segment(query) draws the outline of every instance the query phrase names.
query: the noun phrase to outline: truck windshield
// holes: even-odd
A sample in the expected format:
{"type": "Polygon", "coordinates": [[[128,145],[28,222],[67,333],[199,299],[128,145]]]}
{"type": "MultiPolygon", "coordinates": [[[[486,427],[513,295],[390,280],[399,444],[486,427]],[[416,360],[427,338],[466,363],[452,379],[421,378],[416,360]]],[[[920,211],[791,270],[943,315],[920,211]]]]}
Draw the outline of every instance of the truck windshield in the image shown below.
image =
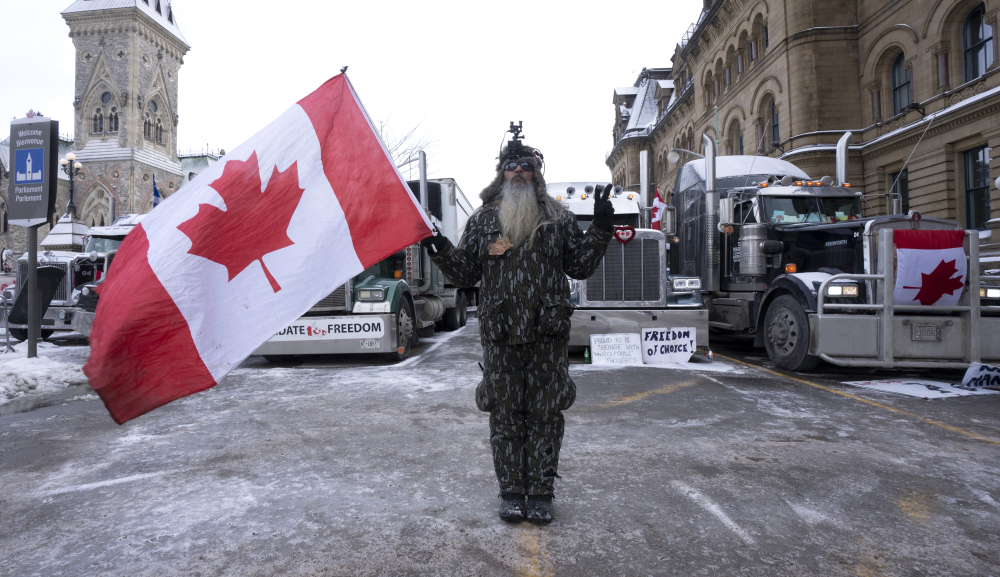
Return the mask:
{"type": "Polygon", "coordinates": [[[774,224],[817,223],[834,223],[857,219],[861,218],[861,211],[860,200],[855,197],[818,197],[808,196],[786,197],[778,197],[766,196],[764,200],[765,214],[767,219],[774,224]]]}
{"type": "Polygon", "coordinates": [[[84,252],[91,252],[106,253],[119,247],[124,239],[116,239],[91,237],[88,242],[84,252]]]}

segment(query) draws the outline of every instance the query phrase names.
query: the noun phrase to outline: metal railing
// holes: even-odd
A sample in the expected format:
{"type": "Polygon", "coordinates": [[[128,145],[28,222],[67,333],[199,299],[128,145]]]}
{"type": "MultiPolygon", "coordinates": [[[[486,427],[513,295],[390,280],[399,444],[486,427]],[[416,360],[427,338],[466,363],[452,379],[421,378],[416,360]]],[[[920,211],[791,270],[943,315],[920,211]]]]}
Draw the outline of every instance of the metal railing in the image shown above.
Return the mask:
{"type": "MultiPolygon", "coordinates": [[[[965,230],[965,237],[969,239],[968,265],[967,270],[969,304],[950,306],[924,305],[896,305],[894,301],[895,278],[893,274],[837,274],[825,279],[818,288],[816,313],[821,321],[826,310],[840,310],[877,311],[879,331],[878,340],[878,354],[875,359],[837,358],[818,351],[821,359],[836,365],[891,368],[916,367],[967,368],[969,363],[981,361],[980,347],[981,311],[1000,312],[1000,306],[980,306],[980,284],[978,231],[965,230]],[[894,316],[897,312],[942,313],[960,313],[964,323],[964,358],[962,362],[927,359],[920,361],[895,361],[893,347],[894,316]],[[869,292],[871,304],[843,304],[826,302],[826,289],[832,283],[843,280],[855,280],[874,281],[875,289],[869,292]],[[882,302],[877,302],[880,295],[882,302]]],[[[879,233],[879,264],[884,270],[893,267],[895,248],[892,229],[881,229],[879,233]]]]}

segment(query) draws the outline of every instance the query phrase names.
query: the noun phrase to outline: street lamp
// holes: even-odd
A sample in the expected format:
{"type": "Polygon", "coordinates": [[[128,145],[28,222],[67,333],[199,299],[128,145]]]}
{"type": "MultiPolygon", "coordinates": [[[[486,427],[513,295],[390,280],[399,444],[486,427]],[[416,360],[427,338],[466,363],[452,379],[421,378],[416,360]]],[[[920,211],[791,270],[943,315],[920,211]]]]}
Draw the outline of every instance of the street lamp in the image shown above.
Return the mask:
{"type": "Polygon", "coordinates": [[[76,208],[74,202],[74,179],[82,168],[81,162],[74,162],[77,156],[70,151],[65,157],[59,161],[63,171],[69,176],[69,200],[66,213],[70,215],[72,220],[76,218],[76,208]]]}

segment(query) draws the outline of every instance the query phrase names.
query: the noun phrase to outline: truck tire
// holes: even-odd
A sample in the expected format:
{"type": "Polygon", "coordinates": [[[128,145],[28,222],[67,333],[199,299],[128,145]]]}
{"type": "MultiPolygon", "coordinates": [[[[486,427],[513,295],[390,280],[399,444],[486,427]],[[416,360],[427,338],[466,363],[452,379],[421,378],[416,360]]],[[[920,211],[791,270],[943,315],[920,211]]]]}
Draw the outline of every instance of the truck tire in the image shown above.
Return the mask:
{"type": "Polygon", "coordinates": [[[462,312],[465,308],[464,301],[464,293],[458,292],[455,298],[455,307],[446,309],[443,319],[443,326],[445,330],[449,332],[457,330],[463,326],[462,319],[462,312]]]}
{"type": "Polygon", "coordinates": [[[459,308],[460,314],[460,326],[465,327],[467,324],[467,314],[468,304],[467,299],[464,293],[460,293],[461,303],[459,308]]]}
{"type": "Polygon", "coordinates": [[[414,325],[413,307],[409,300],[404,297],[397,315],[397,324],[396,329],[398,337],[397,342],[398,350],[387,354],[387,358],[393,362],[398,362],[403,360],[408,357],[412,349],[417,343],[417,332],[414,325]]]}
{"type": "Polygon", "coordinates": [[[21,341],[26,341],[28,337],[26,329],[10,328],[9,333],[12,338],[21,341]]]}
{"type": "Polygon", "coordinates": [[[809,340],[809,329],[808,318],[801,304],[792,295],[781,295],[773,301],[765,313],[764,326],[764,341],[769,358],[779,367],[793,371],[808,371],[816,367],[819,362],[819,357],[808,354],[809,340]]]}

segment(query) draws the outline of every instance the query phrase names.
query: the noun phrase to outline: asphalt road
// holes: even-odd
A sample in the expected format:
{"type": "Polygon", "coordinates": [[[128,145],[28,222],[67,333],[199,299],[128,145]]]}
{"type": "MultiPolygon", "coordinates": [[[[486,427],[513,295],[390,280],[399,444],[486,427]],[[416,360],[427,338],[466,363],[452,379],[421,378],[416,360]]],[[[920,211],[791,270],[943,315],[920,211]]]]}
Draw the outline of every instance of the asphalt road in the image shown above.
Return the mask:
{"type": "Polygon", "coordinates": [[[1000,573],[1000,416],[1000,396],[927,401],[839,385],[852,374],[824,366],[814,375],[786,375],[768,368],[763,354],[737,342],[715,347],[715,362],[699,362],[692,371],[638,367],[609,370],[577,364],[570,369],[580,394],[569,412],[557,487],[556,519],[551,525],[507,524],[496,518],[497,492],[487,440],[487,417],[472,402],[481,351],[474,319],[469,327],[420,346],[414,359],[395,366],[354,358],[319,359],[278,367],[252,357],[214,389],[182,400],[119,427],[97,401],[58,402],[0,418],[0,575],[716,575],[995,575],[1000,573]]]}

